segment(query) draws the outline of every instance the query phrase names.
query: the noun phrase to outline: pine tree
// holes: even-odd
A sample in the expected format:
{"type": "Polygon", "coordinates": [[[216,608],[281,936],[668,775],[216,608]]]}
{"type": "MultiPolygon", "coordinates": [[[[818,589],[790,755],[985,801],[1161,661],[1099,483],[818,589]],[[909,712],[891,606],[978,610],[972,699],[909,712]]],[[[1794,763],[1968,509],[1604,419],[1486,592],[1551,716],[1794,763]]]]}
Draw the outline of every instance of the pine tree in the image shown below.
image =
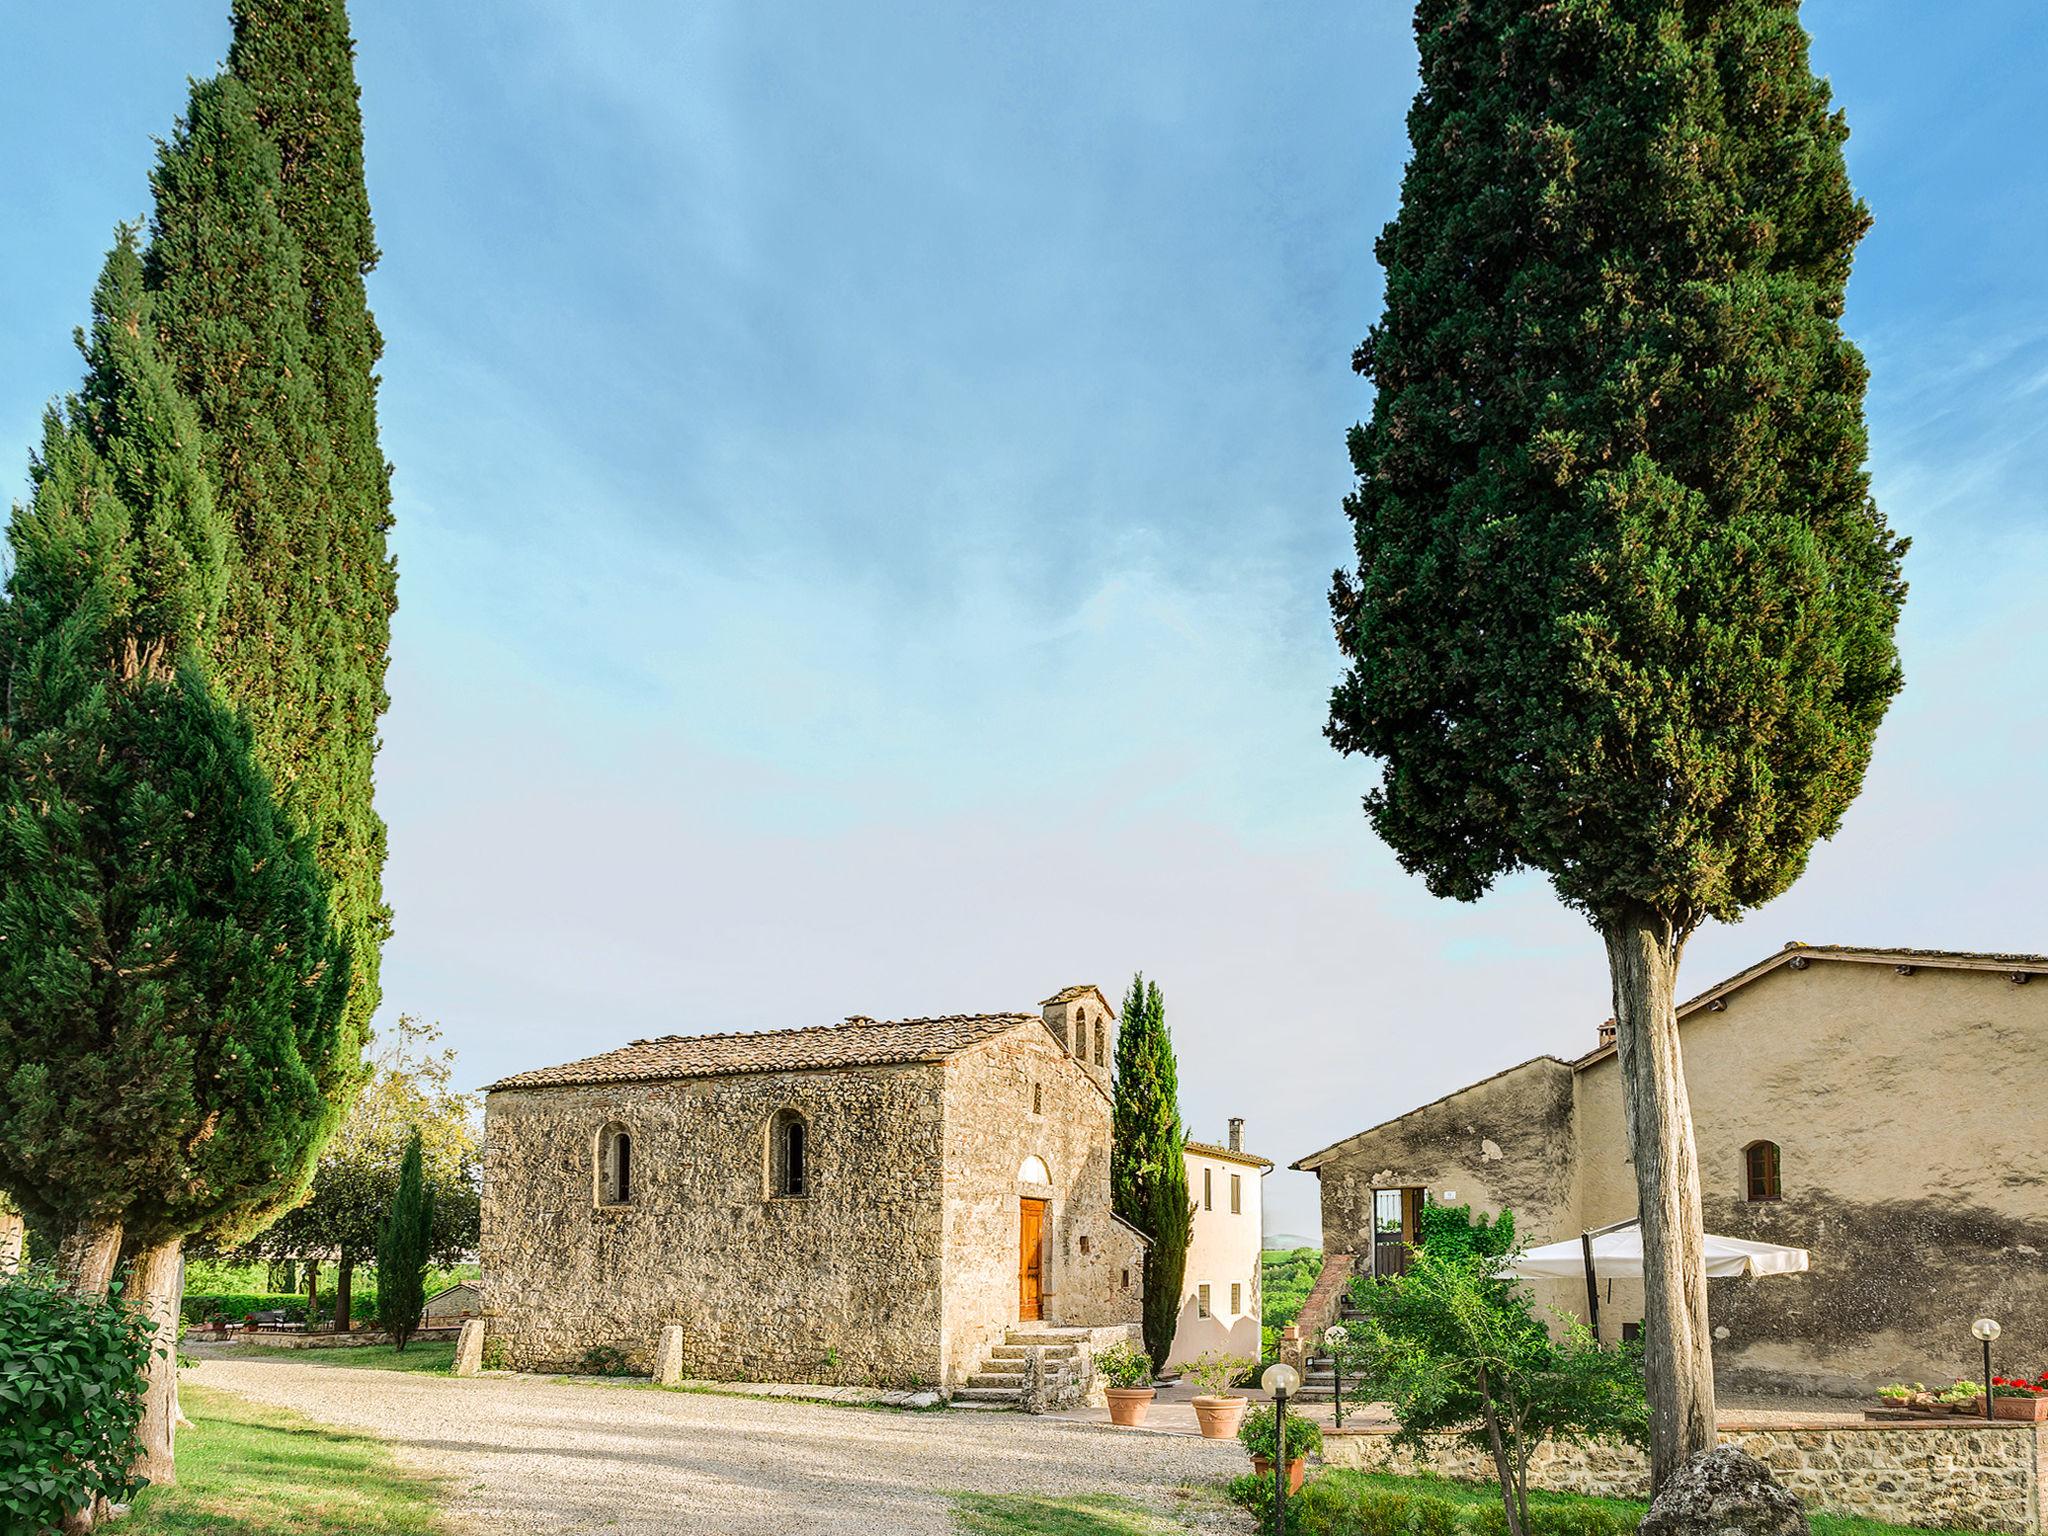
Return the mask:
{"type": "Polygon", "coordinates": [[[1177,1072],[1160,989],[1135,974],[1119,1020],[1112,1120],[1111,1178],[1113,1210],[1151,1238],[1144,1269],[1143,1309],[1146,1350],[1161,1369],[1172,1347],[1193,1211],[1188,1201],[1183,1129],[1177,1102],[1177,1072]]]}
{"type": "Polygon", "coordinates": [[[374,371],[382,343],[368,309],[363,277],[377,259],[364,180],[361,122],[345,8],[338,0],[239,0],[227,75],[196,88],[187,118],[158,160],[148,273],[169,352],[210,436],[212,469],[237,552],[216,662],[224,688],[249,717],[259,752],[290,813],[313,840],[351,956],[350,1026],[364,1037],[379,997],[378,959],[391,922],[380,891],[386,832],[373,806],[372,779],[396,582],[388,550],[390,483],[376,433],[374,371]]]}
{"type": "Polygon", "coordinates": [[[433,1194],[425,1183],[422,1141],[416,1129],[408,1139],[388,1213],[377,1237],[378,1322],[402,1352],[418,1326],[425,1301],[424,1280],[433,1238],[433,1194]]]}
{"type": "Polygon", "coordinates": [[[1845,174],[1846,124],[1810,67],[1795,0],[1421,0],[1416,19],[1422,74],[1399,213],[1379,239],[1387,307],[1353,361],[1378,388],[1370,421],[1351,434],[1358,572],[1336,577],[1332,612],[1350,670],[1333,694],[1328,734],[1338,749],[1381,758],[1385,774],[1365,803],[1376,830],[1435,894],[1473,901],[1511,870],[1537,868],[1600,932],[1607,948],[1646,1259],[1646,1336],[1656,1484],[1714,1436],[1697,1165],[1683,1081],[1673,990],[1683,943],[1704,919],[1731,920],[1787,888],[1857,794],[1879,723],[1901,680],[1894,642],[1904,549],[1870,499],[1862,409],[1867,369],[1840,327],[1852,254],[1869,221],[1845,174]]]}

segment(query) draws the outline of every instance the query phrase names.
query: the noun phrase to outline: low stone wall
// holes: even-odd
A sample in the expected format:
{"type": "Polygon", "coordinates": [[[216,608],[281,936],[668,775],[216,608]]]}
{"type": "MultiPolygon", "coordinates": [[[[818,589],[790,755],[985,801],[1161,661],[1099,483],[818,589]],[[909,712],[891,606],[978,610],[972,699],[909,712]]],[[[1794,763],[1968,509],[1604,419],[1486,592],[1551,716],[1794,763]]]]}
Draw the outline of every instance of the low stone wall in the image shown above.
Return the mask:
{"type": "MultiPolygon", "coordinates": [[[[1845,1419],[1798,1425],[1724,1422],[1719,1438],[1752,1454],[1816,1510],[1865,1516],[1896,1524],[2006,1532],[2024,1536],[2048,1534],[2048,1427],[2018,1424],[1882,1423],[1845,1419]]],[[[1424,1473],[1470,1481],[1492,1481],[1494,1468],[1486,1454],[1449,1436],[1431,1436],[1421,1451],[1397,1444],[1391,1427],[1324,1430],[1324,1460],[1332,1466],[1405,1474],[1424,1473]]],[[[1648,1458],[1628,1445],[1559,1446],[1546,1442],[1532,1455],[1529,1477],[1532,1488],[1643,1499],[1648,1491],[1648,1458]]]]}
{"type": "MultiPolygon", "coordinates": [[[[342,1349],[391,1344],[391,1337],[388,1333],[370,1330],[359,1330],[346,1333],[326,1332],[265,1333],[261,1332],[235,1334],[219,1342],[239,1341],[261,1347],[302,1350],[311,1349],[342,1349]]],[[[460,1327],[418,1328],[411,1337],[413,1342],[443,1341],[457,1339],[460,1327]]],[[[208,1334],[194,1332],[187,1335],[188,1339],[209,1342],[208,1334]]]]}

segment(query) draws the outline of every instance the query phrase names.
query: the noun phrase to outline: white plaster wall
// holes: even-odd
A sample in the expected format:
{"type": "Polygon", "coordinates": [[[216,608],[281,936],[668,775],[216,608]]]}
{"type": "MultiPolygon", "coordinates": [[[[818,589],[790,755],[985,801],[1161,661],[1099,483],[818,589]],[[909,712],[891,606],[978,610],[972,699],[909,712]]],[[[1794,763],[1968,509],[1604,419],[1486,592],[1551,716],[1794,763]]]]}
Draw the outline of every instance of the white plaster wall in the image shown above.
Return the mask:
{"type": "Polygon", "coordinates": [[[1169,1370],[1214,1349],[1257,1359],[1260,1353],[1262,1213],[1261,1169],[1211,1156],[1189,1149],[1186,1158],[1189,1186],[1195,1209],[1180,1311],[1168,1364],[1169,1370]],[[1205,1282],[1211,1289],[1211,1316],[1198,1316],[1198,1287],[1205,1282]],[[1240,1211],[1230,1212],[1230,1178],[1240,1178],[1240,1211]],[[1205,1169],[1211,1181],[1212,1198],[1207,1208],[1202,1201],[1205,1169]],[[1240,1286],[1240,1305],[1234,1312],[1230,1307],[1231,1284],[1240,1286]]]}

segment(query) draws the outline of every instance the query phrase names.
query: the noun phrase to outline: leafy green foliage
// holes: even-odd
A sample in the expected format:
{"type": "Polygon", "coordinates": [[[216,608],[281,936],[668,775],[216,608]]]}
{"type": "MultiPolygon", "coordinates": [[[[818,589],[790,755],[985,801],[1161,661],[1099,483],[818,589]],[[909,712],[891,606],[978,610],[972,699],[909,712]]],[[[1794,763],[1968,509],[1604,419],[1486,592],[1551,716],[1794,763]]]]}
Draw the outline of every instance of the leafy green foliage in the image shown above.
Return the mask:
{"type": "Polygon", "coordinates": [[[1177,1066],[1159,987],[1135,974],[1119,1018],[1112,1124],[1111,1181],[1113,1210],[1151,1238],[1143,1273],[1143,1328],[1146,1348],[1156,1368],[1163,1368],[1177,1325],[1193,1209],[1188,1198],[1184,1132],[1178,1108],[1177,1066]]]}
{"type": "Polygon", "coordinates": [[[1450,1206],[1426,1204],[1421,1207],[1418,1225],[1418,1243],[1433,1245],[1438,1256],[1477,1255],[1503,1259],[1517,1250],[1513,1210],[1503,1210],[1494,1218],[1482,1214],[1475,1218],[1469,1205],[1450,1206]]]}
{"type": "Polygon", "coordinates": [[[1277,1358],[1278,1332],[1297,1320],[1321,1272],[1323,1255],[1320,1249],[1303,1247],[1289,1250],[1266,1250],[1261,1255],[1262,1355],[1269,1361],[1277,1358]]]}
{"type": "Polygon", "coordinates": [[[1154,1365],[1149,1353],[1125,1342],[1120,1342],[1094,1354],[1093,1361],[1096,1373],[1109,1387],[1126,1388],[1150,1387],[1155,1375],[1154,1365]]]}
{"type": "Polygon", "coordinates": [[[297,1293],[269,1292],[193,1292],[189,1290],[181,1298],[180,1315],[186,1323],[203,1323],[216,1320],[239,1324],[253,1313],[282,1312],[291,1321],[305,1322],[308,1308],[305,1296],[297,1293]]]}
{"type": "MultiPolygon", "coordinates": [[[[1452,1536],[1465,1527],[1459,1506],[1449,1500],[1379,1488],[1354,1478],[1327,1474],[1308,1483],[1287,1501],[1287,1530],[1309,1536],[1452,1536]]],[[[1231,1500],[1255,1514],[1262,1532],[1272,1530],[1273,1476],[1254,1472],[1232,1481],[1227,1492],[1231,1500]]]]}
{"type": "Polygon", "coordinates": [[[144,1317],[114,1302],[69,1294],[47,1273],[28,1272],[0,1278],[0,1531],[27,1536],[51,1528],[98,1497],[125,1502],[141,1484],[129,1471],[140,1450],[143,1373],[155,1345],[144,1317]]]}
{"type": "Polygon", "coordinates": [[[1520,1536],[1526,1531],[1528,1459],[1544,1439],[1569,1444],[1607,1438],[1645,1445],[1649,1427],[1640,1350],[1633,1344],[1605,1351],[1574,1321],[1559,1342],[1534,1315],[1527,1287],[1503,1273],[1500,1255],[1427,1241],[1416,1248],[1407,1271],[1399,1276],[1354,1281],[1353,1297],[1362,1315],[1350,1330],[1345,1353],[1362,1389],[1391,1404],[1403,1441],[1418,1445],[1430,1433],[1454,1433],[1492,1456],[1505,1507],[1520,1536]]]}
{"type": "MultiPolygon", "coordinates": [[[[1238,1437],[1249,1455],[1275,1460],[1276,1408],[1268,1405],[1254,1408],[1247,1412],[1239,1428],[1238,1437]]],[[[1298,1412],[1287,1415],[1284,1433],[1287,1453],[1284,1459],[1290,1462],[1305,1456],[1320,1453],[1323,1444],[1320,1426],[1304,1415],[1298,1412]]]]}
{"type": "Polygon", "coordinates": [[[632,1374],[630,1362],[624,1350],[612,1345],[596,1345],[586,1349],[580,1361],[581,1367],[586,1373],[602,1376],[622,1376],[632,1374]]]}
{"type": "Polygon", "coordinates": [[[425,1182],[421,1135],[415,1129],[406,1145],[391,1203],[377,1239],[378,1321],[401,1352],[419,1325],[425,1298],[424,1281],[432,1240],[434,1195],[425,1182]]]}
{"type": "Polygon", "coordinates": [[[1839,325],[1852,252],[1870,220],[1846,179],[1843,118],[1810,68],[1795,0],[1527,5],[1518,0],[1422,0],[1415,19],[1422,64],[1400,210],[1376,247],[1387,274],[1385,312],[1354,358],[1377,389],[1371,420],[1351,433],[1358,571],[1337,576],[1331,603],[1349,671],[1331,699],[1330,740],[1387,765],[1366,806],[1379,833],[1436,894],[1473,900],[1505,872],[1532,866],[1603,925],[1639,909],[1665,915],[1680,934],[1773,898],[1799,875],[1815,839],[1832,834],[1859,787],[1877,726],[1901,681],[1893,634],[1904,595],[1900,541],[1870,499],[1862,409],[1867,368],[1839,325]]]}

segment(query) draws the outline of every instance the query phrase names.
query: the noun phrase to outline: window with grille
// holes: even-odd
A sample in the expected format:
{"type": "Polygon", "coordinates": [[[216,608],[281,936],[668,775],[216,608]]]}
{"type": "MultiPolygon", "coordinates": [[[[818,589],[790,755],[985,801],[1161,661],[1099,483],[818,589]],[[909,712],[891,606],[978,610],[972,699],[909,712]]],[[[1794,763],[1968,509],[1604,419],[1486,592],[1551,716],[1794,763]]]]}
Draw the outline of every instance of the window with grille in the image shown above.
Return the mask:
{"type": "Polygon", "coordinates": [[[1242,1311],[1241,1294],[1241,1283],[1232,1283],[1230,1289],[1230,1311],[1232,1316],[1240,1315],[1242,1311]]]}
{"type": "Polygon", "coordinates": [[[1241,1176],[1233,1173],[1230,1177],[1230,1210],[1232,1214],[1241,1214],[1241,1176]]]}
{"type": "Polygon", "coordinates": [[[1203,1171],[1203,1210],[1213,1210],[1212,1189],[1212,1171],[1206,1168],[1203,1171]]]}
{"type": "Polygon", "coordinates": [[[1210,1301],[1211,1295],[1211,1288],[1208,1283],[1199,1284],[1197,1295],[1198,1317],[1207,1318],[1212,1316],[1210,1301]]]}

